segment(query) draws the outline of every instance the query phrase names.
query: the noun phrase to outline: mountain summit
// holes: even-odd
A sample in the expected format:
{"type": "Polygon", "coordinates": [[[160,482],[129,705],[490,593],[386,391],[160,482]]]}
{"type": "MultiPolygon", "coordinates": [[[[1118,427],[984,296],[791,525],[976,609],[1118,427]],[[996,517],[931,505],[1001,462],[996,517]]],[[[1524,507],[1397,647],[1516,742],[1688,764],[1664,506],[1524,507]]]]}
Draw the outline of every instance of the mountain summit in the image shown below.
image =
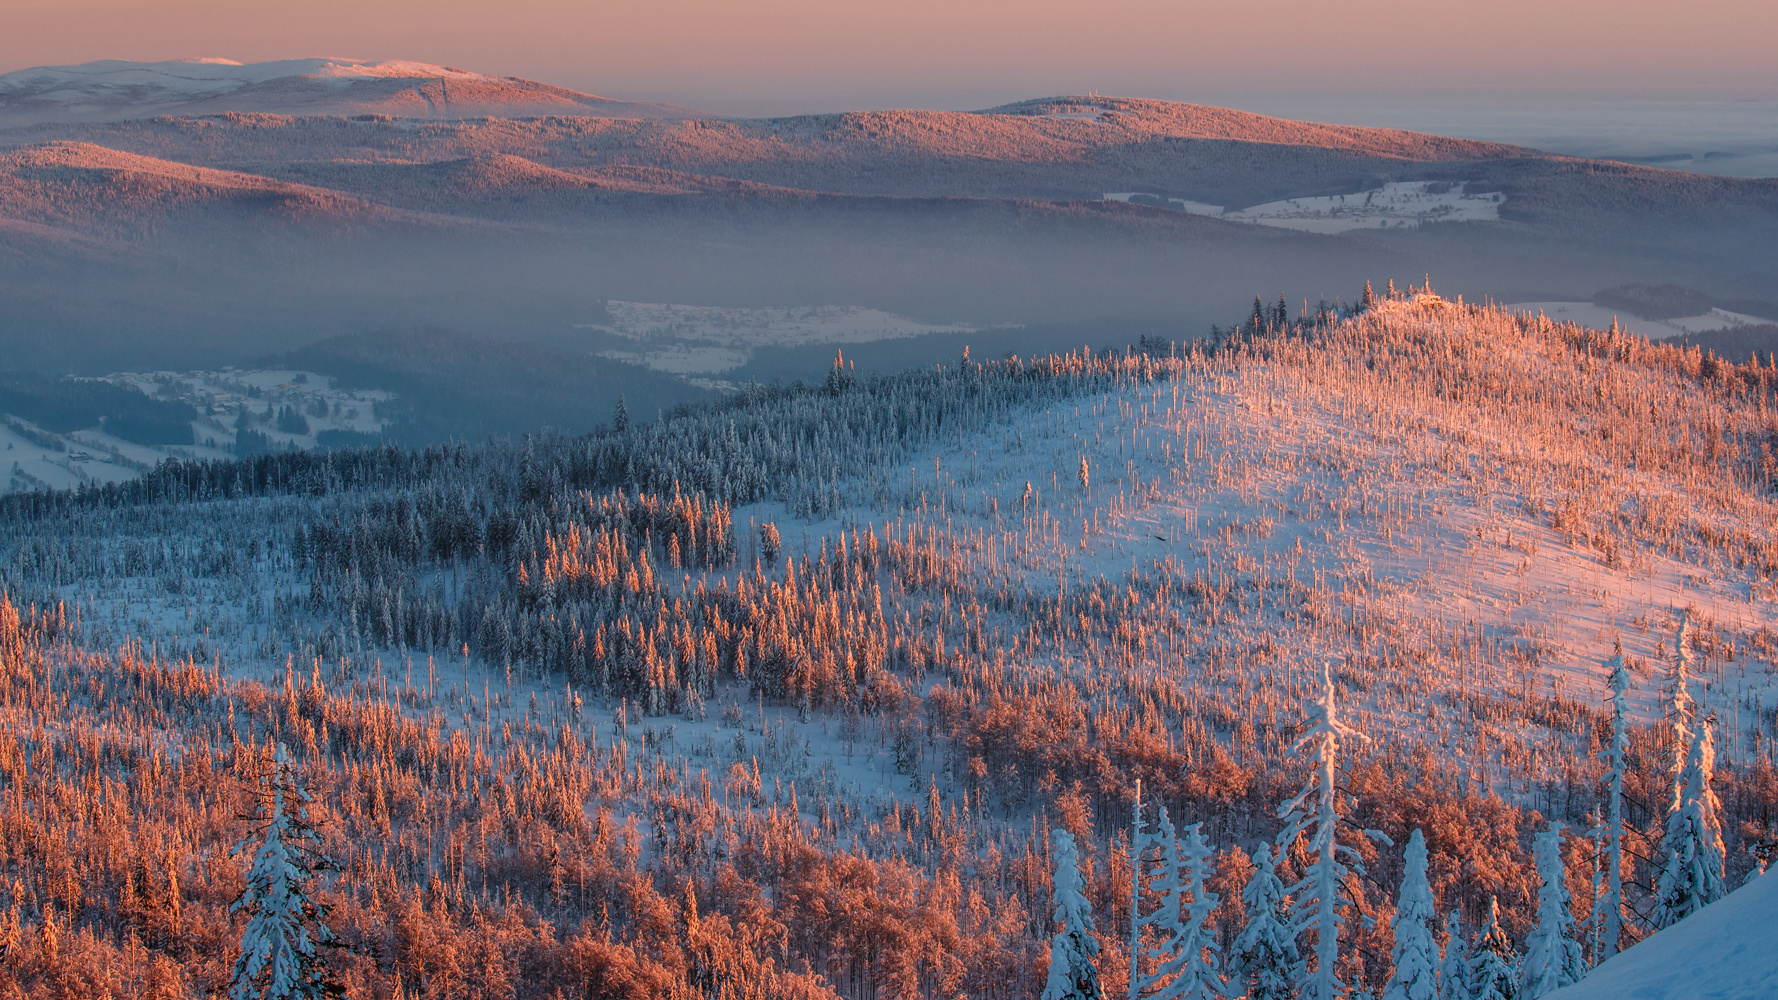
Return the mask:
{"type": "Polygon", "coordinates": [[[56,122],[83,122],[229,112],[329,115],[387,114],[403,117],[446,119],[559,115],[649,119],[698,117],[697,113],[666,104],[619,101],[523,79],[489,75],[420,62],[311,58],[244,64],[224,59],[207,58],[169,62],[99,61],[70,66],[37,67],[0,75],[0,127],[56,122]]]}

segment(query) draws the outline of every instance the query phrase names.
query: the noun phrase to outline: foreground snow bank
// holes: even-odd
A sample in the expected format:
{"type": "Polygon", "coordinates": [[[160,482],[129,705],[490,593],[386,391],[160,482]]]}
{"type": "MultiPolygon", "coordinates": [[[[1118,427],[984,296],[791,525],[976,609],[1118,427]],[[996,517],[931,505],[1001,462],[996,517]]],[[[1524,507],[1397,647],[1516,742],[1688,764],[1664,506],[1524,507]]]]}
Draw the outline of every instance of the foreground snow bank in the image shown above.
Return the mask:
{"type": "Polygon", "coordinates": [[[1778,997],[1778,874],[1760,877],[1680,923],[1649,938],[1597,967],[1584,981],[1549,995],[1549,1000],[1733,1000],[1778,997]]]}

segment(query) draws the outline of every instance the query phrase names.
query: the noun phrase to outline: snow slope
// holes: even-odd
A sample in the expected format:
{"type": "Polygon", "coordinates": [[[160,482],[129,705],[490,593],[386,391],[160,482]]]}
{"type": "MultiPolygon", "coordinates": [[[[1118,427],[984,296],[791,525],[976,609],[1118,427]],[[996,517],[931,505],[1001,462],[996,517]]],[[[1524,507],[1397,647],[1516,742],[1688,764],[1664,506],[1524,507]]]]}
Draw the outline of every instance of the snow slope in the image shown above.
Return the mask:
{"type": "Polygon", "coordinates": [[[1381,228],[1412,228],[1430,222],[1496,221],[1505,196],[1497,192],[1469,193],[1461,183],[1421,181],[1391,182],[1376,188],[1349,194],[1294,198],[1268,202],[1231,212],[1220,206],[1176,198],[1166,198],[1134,192],[1105,193],[1104,199],[1169,208],[1187,213],[1309,232],[1332,233],[1381,228]]]}
{"type": "Polygon", "coordinates": [[[1693,916],[1646,939],[1595,968],[1582,982],[1551,994],[1549,1000],[1765,1000],[1778,995],[1778,878],[1762,875],[1693,916]]]}
{"type": "Polygon", "coordinates": [[[1688,334],[1770,323],[1767,319],[1717,308],[1697,316],[1658,320],[1645,319],[1589,302],[1557,301],[1513,303],[1507,307],[1516,311],[1544,314],[1557,322],[1571,322],[1594,328],[1606,329],[1615,320],[1622,329],[1653,339],[1662,340],[1682,337],[1688,334]]]}

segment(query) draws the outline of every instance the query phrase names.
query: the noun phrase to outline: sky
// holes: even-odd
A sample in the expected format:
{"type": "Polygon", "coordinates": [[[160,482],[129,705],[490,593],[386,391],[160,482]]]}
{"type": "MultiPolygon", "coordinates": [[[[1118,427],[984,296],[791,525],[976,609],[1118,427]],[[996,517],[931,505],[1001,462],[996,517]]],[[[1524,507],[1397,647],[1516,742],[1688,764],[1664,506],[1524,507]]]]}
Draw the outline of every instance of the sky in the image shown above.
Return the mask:
{"type": "Polygon", "coordinates": [[[1778,101],[1778,5],[1771,0],[1500,0],[1489,3],[1427,4],[1420,0],[1246,0],[1218,5],[1146,0],[657,0],[117,0],[1,0],[0,71],[103,59],[158,60],[205,56],[251,61],[312,56],[415,60],[543,81],[616,98],[669,101],[717,114],[754,115],[906,107],[972,109],[1029,97],[1092,92],[1254,107],[1270,103],[1562,101],[1778,101]]]}

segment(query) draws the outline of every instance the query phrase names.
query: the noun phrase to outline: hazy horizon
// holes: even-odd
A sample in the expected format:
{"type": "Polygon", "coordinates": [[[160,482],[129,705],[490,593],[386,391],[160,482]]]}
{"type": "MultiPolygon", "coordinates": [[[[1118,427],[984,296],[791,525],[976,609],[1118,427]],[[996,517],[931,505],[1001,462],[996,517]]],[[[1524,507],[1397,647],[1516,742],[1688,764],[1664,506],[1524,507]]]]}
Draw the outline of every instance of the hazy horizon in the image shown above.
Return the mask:
{"type": "Polygon", "coordinates": [[[832,7],[803,0],[680,0],[639,8],[576,5],[557,0],[516,0],[495,10],[466,0],[365,9],[341,0],[295,0],[275,16],[212,0],[144,4],[113,0],[19,0],[9,17],[14,29],[0,40],[0,71],[118,57],[148,61],[210,56],[249,62],[308,55],[417,60],[533,79],[611,97],[675,102],[721,115],[750,116],[895,107],[977,108],[1022,98],[1089,91],[1241,106],[1292,95],[1372,100],[1409,97],[1422,100],[1778,100],[1778,18],[1759,0],[1711,0],[1677,9],[1646,2],[1621,5],[1607,21],[1588,5],[1510,3],[1493,7],[1485,18],[1468,11],[1423,10],[1387,0],[1310,5],[1294,0],[1207,9],[1118,0],[1086,17],[1073,5],[909,2],[832,7]]]}

